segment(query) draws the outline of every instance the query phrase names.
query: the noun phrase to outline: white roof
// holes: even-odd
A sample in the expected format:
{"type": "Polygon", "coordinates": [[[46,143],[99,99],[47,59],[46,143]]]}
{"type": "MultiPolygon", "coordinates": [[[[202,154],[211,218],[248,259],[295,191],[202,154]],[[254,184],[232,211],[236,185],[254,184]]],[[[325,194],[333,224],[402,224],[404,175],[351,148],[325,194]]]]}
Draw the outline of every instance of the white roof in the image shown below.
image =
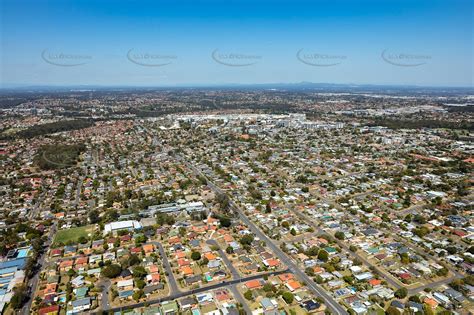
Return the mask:
{"type": "Polygon", "coordinates": [[[133,286],[133,279],[129,279],[131,280],[122,280],[117,282],[117,287],[124,287],[133,286]]]}
{"type": "Polygon", "coordinates": [[[361,272],[362,270],[362,268],[358,266],[351,266],[350,269],[352,272],[357,273],[361,272]]]}
{"type": "Polygon", "coordinates": [[[110,223],[105,225],[104,228],[104,232],[107,233],[118,230],[127,229],[138,229],[142,228],[141,224],[138,221],[134,220],[129,220],[125,221],[119,221],[110,223]]]}

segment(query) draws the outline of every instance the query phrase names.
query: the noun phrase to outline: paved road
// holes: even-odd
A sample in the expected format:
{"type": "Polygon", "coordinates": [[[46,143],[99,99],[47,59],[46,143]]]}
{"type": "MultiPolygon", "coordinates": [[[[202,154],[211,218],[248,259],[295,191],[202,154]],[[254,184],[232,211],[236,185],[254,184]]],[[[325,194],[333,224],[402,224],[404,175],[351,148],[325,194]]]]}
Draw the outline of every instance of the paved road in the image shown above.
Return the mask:
{"type": "Polygon", "coordinates": [[[425,288],[429,288],[433,289],[437,287],[442,285],[446,285],[453,281],[453,280],[457,278],[458,277],[454,276],[452,277],[434,282],[429,283],[412,289],[408,289],[408,295],[414,295],[419,293],[425,289],[425,288]]]}
{"type": "MultiPolygon", "coordinates": [[[[230,287],[239,283],[263,278],[266,276],[272,276],[286,273],[290,270],[287,269],[285,270],[271,272],[250,276],[243,278],[234,280],[222,281],[222,282],[188,291],[182,292],[181,291],[174,294],[171,294],[165,297],[132,304],[120,307],[112,308],[104,311],[114,312],[113,313],[142,307],[161,303],[166,301],[173,300],[184,297],[205,292],[216,289],[229,286],[230,287]]],[[[94,312],[93,314],[98,313],[94,312]]]]}
{"type": "MultiPolygon", "coordinates": [[[[368,266],[374,270],[385,280],[392,286],[398,289],[406,286],[395,280],[391,275],[386,272],[382,271],[376,266],[363,257],[356,253],[349,250],[349,246],[346,245],[346,243],[336,239],[336,242],[349,253],[354,257],[358,259],[368,266]]],[[[440,285],[447,284],[454,280],[456,278],[463,276],[451,268],[447,267],[455,276],[451,277],[414,288],[408,290],[409,295],[413,295],[418,293],[422,291],[427,287],[434,288],[440,285]]],[[[403,243],[417,252],[422,253],[428,256],[437,263],[441,263],[437,258],[431,255],[424,250],[419,247],[408,242],[397,235],[394,235],[390,230],[382,229],[382,231],[390,235],[396,240],[403,243]]],[[[311,224],[319,233],[326,232],[319,227],[310,220],[309,220],[308,216],[301,212],[296,211],[291,209],[295,214],[311,224]]],[[[418,205],[406,210],[412,211],[416,211],[422,209],[425,205],[418,205]]],[[[327,202],[331,204],[336,208],[338,206],[331,202],[322,200],[323,202],[327,202]]]]}
{"type": "Polygon", "coordinates": [[[163,263],[163,265],[168,276],[170,292],[170,295],[176,294],[180,292],[178,285],[176,281],[169,262],[167,256],[163,247],[161,243],[156,241],[152,242],[149,242],[155,245],[158,249],[160,253],[163,263]]]}
{"type": "MultiPolygon", "coordinates": [[[[335,238],[336,243],[354,258],[355,258],[361,261],[366,265],[371,268],[375,271],[386,281],[392,286],[398,289],[402,287],[402,285],[385,272],[381,270],[375,265],[371,263],[366,259],[360,255],[355,252],[352,252],[346,242],[341,241],[335,238]]],[[[319,234],[328,234],[327,232],[320,228],[320,226],[314,222],[310,217],[305,214],[299,211],[292,209],[289,210],[302,219],[306,223],[311,225],[319,234]]]]}
{"type": "Polygon", "coordinates": [[[48,236],[48,240],[44,244],[44,249],[43,254],[39,257],[37,262],[39,269],[35,274],[32,279],[28,280],[28,284],[30,295],[28,300],[23,307],[20,314],[29,314],[31,307],[36,291],[39,281],[39,277],[42,268],[46,259],[48,250],[52,243],[53,237],[55,235],[57,228],[57,222],[54,222],[50,229],[48,236]]]}
{"type": "MultiPolygon", "coordinates": [[[[170,294],[172,294],[180,292],[179,287],[177,283],[173,273],[169,262],[167,256],[161,243],[156,241],[150,241],[149,243],[155,245],[158,249],[162,258],[163,264],[163,266],[167,274],[168,282],[170,289],[170,294]]],[[[84,255],[74,255],[76,256],[67,257],[67,259],[75,259],[80,257],[84,257],[84,255]]],[[[56,261],[64,259],[65,258],[61,258],[57,257],[59,258],[52,258],[51,261],[56,261]]],[[[106,309],[108,308],[104,308],[102,309],[106,309]]]]}
{"type": "Polygon", "coordinates": [[[106,280],[101,281],[102,290],[101,299],[101,306],[102,310],[107,310],[110,308],[109,297],[110,288],[112,284],[110,280],[108,279],[104,279],[106,280]]]}
{"type": "Polygon", "coordinates": [[[212,246],[217,246],[218,248],[218,252],[220,256],[223,260],[224,262],[227,266],[231,273],[233,279],[240,279],[241,277],[239,273],[233,265],[228,258],[226,254],[219,246],[216,240],[214,240],[210,239],[212,240],[207,240],[206,243],[212,246]]]}
{"type": "MultiPolygon", "coordinates": [[[[431,282],[425,285],[420,286],[416,288],[408,289],[409,294],[412,295],[420,292],[426,288],[435,288],[441,285],[447,284],[458,278],[463,278],[466,276],[457,271],[448,264],[444,264],[436,257],[432,255],[426,250],[412,243],[397,235],[392,235],[394,239],[402,243],[416,252],[421,253],[440,265],[445,265],[451,274],[454,274],[451,277],[433,282],[431,282]]],[[[389,232],[386,229],[385,232],[389,232]]]]}
{"type": "MultiPolygon", "coordinates": [[[[403,210],[399,211],[396,212],[397,215],[405,215],[409,213],[414,214],[418,213],[419,211],[424,209],[425,208],[429,208],[430,205],[428,204],[423,204],[412,205],[409,207],[403,210]]],[[[464,198],[460,200],[462,201],[460,202],[468,203],[470,202],[469,198],[464,198]]],[[[446,203],[454,201],[454,198],[450,198],[444,201],[446,203]]]]}
{"type": "MultiPolygon", "coordinates": [[[[397,235],[393,235],[394,239],[395,239],[417,252],[417,253],[422,254],[428,257],[434,261],[439,264],[443,264],[438,258],[430,254],[428,250],[422,248],[417,245],[412,243],[405,239],[397,235]]],[[[460,273],[452,268],[453,267],[448,264],[444,264],[448,267],[446,268],[457,277],[462,278],[466,276],[461,273],[460,273]]],[[[383,230],[388,233],[390,232],[387,230],[383,230]]]]}
{"type": "MultiPolygon", "coordinates": [[[[297,275],[308,287],[315,295],[319,296],[324,300],[327,307],[335,314],[349,314],[340,304],[315,282],[293,262],[291,258],[287,255],[251,221],[235,203],[232,199],[229,198],[229,208],[239,215],[240,220],[246,224],[250,229],[260,240],[264,241],[269,248],[274,252],[283,263],[289,267],[290,271],[297,275]]],[[[218,187],[196,168],[179,156],[178,160],[184,163],[195,172],[195,174],[205,177],[208,181],[208,185],[215,193],[227,195],[218,187]]]]}
{"type": "Polygon", "coordinates": [[[413,205],[403,210],[397,211],[396,214],[399,215],[405,215],[409,213],[414,214],[418,213],[421,210],[428,205],[424,204],[419,204],[417,205],[413,205]]]}
{"type": "Polygon", "coordinates": [[[32,220],[37,217],[37,216],[39,213],[40,207],[47,193],[44,191],[38,198],[33,208],[28,215],[28,219],[32,220]]]}
{"type": "Polygon", "coordinates": [[[230,206],[238,213],[240,218],[252,231],[260,240],[264,241],[269,248],[275,253],[282,262],[290,268],[290,271],[297,275],[301,279],[305,282],[308,287],[317,295],[323,298],[326,304],[331,311],[336,314],[348,314],[348,312],[340,305],[323,289],[317,284],[308,276],[270,239],[242,213],[231,200],[230,206]]]}
{"type": "MultiPolygon", "coordinates": [[[[350,251],[345,243],[336,239],[337,243],[355,257],[362,261],[367,265],[377,271],[381,277],[394,287],[398,289],[406,286],[394,280],[393,276],[382,271],[364,258],[356,253],[350,251]]],[[[413,295],[420,292],[429,287],[434,288],[440,285],[447,284],[455,279],[464,277],[465,276],[448,266],[448,269],[454,276],[414,288],[408,290],[409,295],[413,295]]],[[[387,229],[380,229],[384,232],[391,236],[396,240],[404,244],[418,253],[422,253],[430,258],[439,264],[441,264],[440,260],[429,253],[424,249],[415,244],[413,244],[404,239],[387,229]]],[[[397,213],[414,213],[424,208],[426,205],[416,205],[397,213]]],[[[291,209],[296,214],[306,220],[309,218],[305,214],[291,209]]],[[[338,205],[331,201],[323,200],[323,202],[326,202],[338,209],[338,205]]],[[[318,231],[323,231],[309,219],[310,224],[318,231]]]]}
{"type": "Polygon", "coordinates": [[[82,188],[84,177],[82,176],[80,176],[77,181],[76,196],[74,202],[74,206],[76,206],[77,207],[80,201],[80,199],[82,188]]]}
{"type": "MultiPolygon", "coordinates": [[[[233,279],[241,279],[241,276],[232,263],[228,258],[226,254],[220,247],[217,242],[217,241],[211,239],[206,241],[207,244],[217,246],[218,248],[218,252],[220,256],[223,260],[227,267],[230,271],[233,279]]],[[[243,307],[247,314],[251,314],[252,312],[246,301],[238,290],[237,285],[233,285],[229,286],[229,288],[235,298],[242,306],[243,307]]]]}
{"type": "Polygon", "coordinates": [[[230,290],[234,297],[242,306],[246,313],[247,314],[252,314],[252,311],[244,298],[238,290],[238,289],[236,284],[234,284],[229,286],[229,290],[230,290]]]}

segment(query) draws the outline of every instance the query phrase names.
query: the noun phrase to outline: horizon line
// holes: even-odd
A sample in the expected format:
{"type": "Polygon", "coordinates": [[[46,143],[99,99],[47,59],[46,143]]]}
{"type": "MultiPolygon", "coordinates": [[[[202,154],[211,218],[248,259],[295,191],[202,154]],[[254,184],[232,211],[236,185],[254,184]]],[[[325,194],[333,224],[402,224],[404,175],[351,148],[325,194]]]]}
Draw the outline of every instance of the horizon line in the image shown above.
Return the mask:
{"type": "Polygon", "coordinates": [[[162,85],[144,85],[122,84],[39,84],[15,83],[0,84],[0,90],[10,90],[49,88],[133,88],[141,89],[164,88],[208,88],[231,87],[247,87],[270,86],[298,86],[312,85],[316,86],[321,85],[348,87],[378,87],[421,88],[431,88],[440,89],[444,88],[459,89],[474,89],[474,85],[469,86],[453,85],[428,85],[406,84],[390,84],[358,83],[341,83],[319,82],[311,82],[304,81],[300,82],[280,82],[258,83],[189,83],[162,85]]]}

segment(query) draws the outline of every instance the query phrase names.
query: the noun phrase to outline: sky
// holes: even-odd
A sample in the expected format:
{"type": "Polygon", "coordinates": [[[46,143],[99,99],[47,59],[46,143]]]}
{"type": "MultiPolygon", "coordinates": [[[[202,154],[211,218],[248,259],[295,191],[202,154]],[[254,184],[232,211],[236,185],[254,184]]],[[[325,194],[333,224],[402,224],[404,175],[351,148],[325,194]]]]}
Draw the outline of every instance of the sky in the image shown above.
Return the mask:
{"type": "Polygon", "coordinates": [[[21,85],[39,85],[170,86],[309,82],[322,83],[438,86],[473,86],[473,0],[357,0],[305,1],[293,0],[213,1],[147,0],[135,1],[107,0],[97,1],[61,0],[1,0],[0,23],[1,46],[0,53],[0,83],[2,87],[21,85]]]}

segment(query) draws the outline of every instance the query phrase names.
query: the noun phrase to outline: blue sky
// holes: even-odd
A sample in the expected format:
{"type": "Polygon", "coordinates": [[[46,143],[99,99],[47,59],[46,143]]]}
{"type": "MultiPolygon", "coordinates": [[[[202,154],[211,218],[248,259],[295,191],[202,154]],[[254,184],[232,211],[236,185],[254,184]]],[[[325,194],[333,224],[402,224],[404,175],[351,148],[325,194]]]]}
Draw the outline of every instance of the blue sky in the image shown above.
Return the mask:
{"type": "Polygon", "coordinates": [[[473,86],[473,0],[429,0],[289,1],[223,1],[151,1],[1,0],[1,84],[50,85],[118,85],[155,86],[272,83],[290,83],[303,81],[333,83],[422,85],[427,86],[473,86]]]}

